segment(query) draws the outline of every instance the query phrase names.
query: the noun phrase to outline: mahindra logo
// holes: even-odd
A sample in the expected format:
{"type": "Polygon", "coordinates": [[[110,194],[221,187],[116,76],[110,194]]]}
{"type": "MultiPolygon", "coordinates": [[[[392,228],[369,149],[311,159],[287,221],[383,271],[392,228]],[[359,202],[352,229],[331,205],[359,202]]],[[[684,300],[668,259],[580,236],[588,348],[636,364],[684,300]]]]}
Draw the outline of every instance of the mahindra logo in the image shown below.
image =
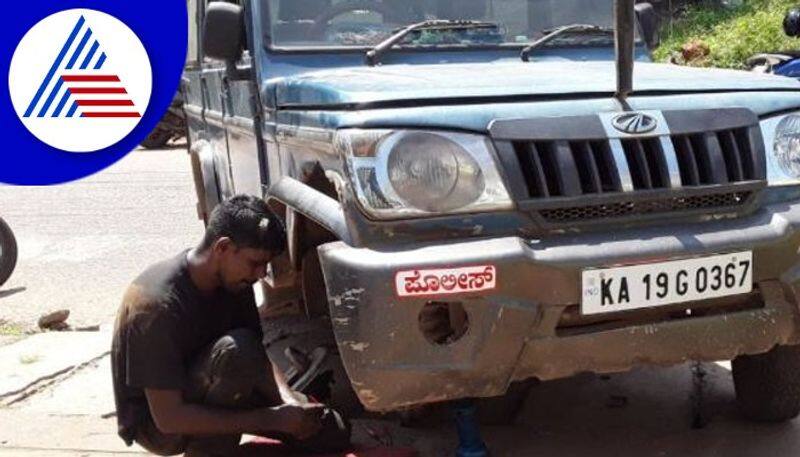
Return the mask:
{"type": "Polygon", "coordinates": [[[614,128],[621,132],[629,134],[643,134],[654,130],[657,126],[657,120],[653,117],[649,115],[641,113],[628,113],[617,116],[611,121],[614,128]]]}

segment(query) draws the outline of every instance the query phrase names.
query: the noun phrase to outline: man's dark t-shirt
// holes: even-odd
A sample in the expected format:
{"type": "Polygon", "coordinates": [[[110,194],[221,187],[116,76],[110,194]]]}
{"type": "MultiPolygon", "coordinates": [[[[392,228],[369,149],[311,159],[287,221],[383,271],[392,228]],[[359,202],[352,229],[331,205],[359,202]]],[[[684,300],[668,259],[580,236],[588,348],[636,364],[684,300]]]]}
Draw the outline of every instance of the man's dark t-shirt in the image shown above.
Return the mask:
{"type": "Polygon", "coordinates": [[[212,296],[203,296],[190,279],[186,251],[178,256],[151,266],[136,279],[127,290],[117,316],[112,346],[112,372],[118,422],[118,433],[129,446],[132,442],[140,425],[151,419],[144,389],[184,390],[187,370],[194,356],[204,347],[211,344],[230,330],[236,328],[250,328],[261,335],[258,314],[251,288],[237,295],[220,290],[212,296]]]}

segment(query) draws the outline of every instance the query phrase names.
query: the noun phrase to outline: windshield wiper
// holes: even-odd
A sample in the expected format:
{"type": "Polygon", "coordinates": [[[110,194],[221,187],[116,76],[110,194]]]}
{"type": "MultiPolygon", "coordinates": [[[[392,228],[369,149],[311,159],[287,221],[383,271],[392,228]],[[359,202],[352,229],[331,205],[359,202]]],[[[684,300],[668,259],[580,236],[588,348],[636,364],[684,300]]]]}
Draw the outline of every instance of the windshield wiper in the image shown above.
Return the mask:
{"type": "Polygon", "coordinates": [[[395,45],[401,41],[408,35],[413,32],[423,30],[473,29],[494,29],[499,28],[498,24],[491,22],[487,22],[467,20],[428,20],[406,26],[375,46],[366,53],[366,63],[371,66],[377,65],[380,61],[381,57],[395,45]]]}
{"type": "Polygon", "coordinates": [[[530,59],[530,55],[533,50],[537,49],[556,38],[564,34],[571,33],[595,33],[614,34],[613,29],[590,24],[570,24],[546,31],[545,35],[527,46],[521,50],[520,57],[523,61],[528,62],[530,59]]]}

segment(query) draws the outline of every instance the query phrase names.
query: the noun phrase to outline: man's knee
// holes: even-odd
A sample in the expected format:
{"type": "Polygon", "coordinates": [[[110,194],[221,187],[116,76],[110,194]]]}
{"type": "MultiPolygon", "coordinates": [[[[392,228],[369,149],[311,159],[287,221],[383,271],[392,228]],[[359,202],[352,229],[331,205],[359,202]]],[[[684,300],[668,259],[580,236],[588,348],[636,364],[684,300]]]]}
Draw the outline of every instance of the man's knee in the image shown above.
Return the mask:
{"type": "Polygon", "coordinates": [[[229,331],[218,340],[218,343],[225,347],[233,348],[240,352],[251,355],[256,354],[260,356],[263,356],[265,352],[262,343],[259,338],[259,335],[253,330],[246,328],[238,328],[229,331]]]}
{"type": "Polygon", "coordinates": [[[256,333],[248,329],[234,329],[224,335],[215,342],[211,353],[212,365],[215,371],[222,373],[243,376],[251,376],[263,371],[267,359],[265,351],[256,333]]]}
{"type": "Polygon", "coordinates": [[[249,398],[254,388],[267,374],[267,357],[257,333],[248,329],[234,329],[222,336],[201,354],[191,370],[192,385],[189,392],[189,398],[223,406],[237,406],[249,398]]]}

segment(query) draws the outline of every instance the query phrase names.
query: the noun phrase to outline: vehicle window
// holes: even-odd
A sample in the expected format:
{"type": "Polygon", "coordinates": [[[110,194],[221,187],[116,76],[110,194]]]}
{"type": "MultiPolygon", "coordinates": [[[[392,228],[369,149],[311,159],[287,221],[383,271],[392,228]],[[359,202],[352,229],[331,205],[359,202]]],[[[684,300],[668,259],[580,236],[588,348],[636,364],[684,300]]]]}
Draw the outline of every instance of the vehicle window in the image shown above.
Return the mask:
{"type": "Polygon", "coordinates": [[[412,33],[402,42],[403,46],[526,43],[543,35],[546,31],[562,25],[582,23],[611,27],[613,23],[613,0],[268,0],[272,46],[332,47],[350,46],[359,47],[374,46],[403,26],[422,21],[435,19],[454,20],[466,19],[492,22],[498,24],[497,29],[428,30],[412,33]]]}

